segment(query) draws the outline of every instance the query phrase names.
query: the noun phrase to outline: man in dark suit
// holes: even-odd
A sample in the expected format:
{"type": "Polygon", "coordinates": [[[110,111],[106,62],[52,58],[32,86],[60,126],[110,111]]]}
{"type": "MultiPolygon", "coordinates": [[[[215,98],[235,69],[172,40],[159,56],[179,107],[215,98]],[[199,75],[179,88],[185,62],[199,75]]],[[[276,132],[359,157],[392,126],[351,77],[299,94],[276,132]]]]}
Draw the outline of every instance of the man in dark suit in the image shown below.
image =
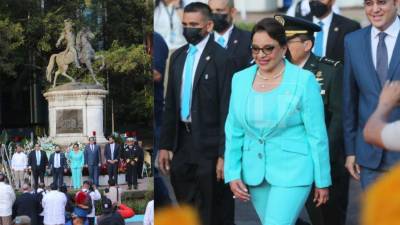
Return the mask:
{"type": "Polygon", "coordinates": [[[49,166],[52,172],[53,176],[53,183],[56,187],[57,188],[61,187],[63,184],[63,176],[67,171],[67,163],[65,154],[61,152],[61,148],[57,145],[55,148],[55,152],[50,155],[49,166]]]}
{"type": "Polygon", "coordinates": [[[171,182],[176,196],[179,203],[192,205],[198,208],[203,225],[218,225],[223,224],[221,216],[217,210],[216,198],[218,181],[223,179],[223,158],[225,146],[224,127],[227,111],[228,101],[227,84],[229,77],[227,70],[228,62],[225,50],[216,43],[211,35],[213,24],[211,17],[211,9],[205,4],[197,2],[185,6],[183,17],[184,35],[189,44],[175,51],[171,58],[166,101],[161,132],[159,159],[159,165],[162,172],[171,174],[171,182]],[[171,164],[169,154],[173,151],[174,153],[171,164]]]}
{"type": "Polygon", "coordinates": [[[28,158],[28,165],[34,179],[34,188],[37,189],[38,185],[38,181],[40,177],[40,183],[44,183],[44,176],[46,168],[48,163],[48,159],[46,154],[45,152],[41,150],[41,147],[39,143],[35,143],[35,150],[30,152],[28,158]]]}
{"type": "Polygon", "coordinates": [[[314,33],[320,31],[320,27],[306,20],[282,15],[283,16],[274,16],[277,20],[283,22],[285,29],[288,42],[288,49],[290,53],[290,61],[304,69],[311,71],[316,77],[321,86],[321,94],[323,99],[325,111],[325,120],[328,131],[332,184],[330,188],[330,197],[328,203],[317,208],[313,200],[314,196],[311,193],[306,203],[307,211],[313,225],[344,225],[346,220],[346,214],[348,199],[349,179],[349,175],[344,166],[346,156],[343,150],[342,117],[342,78],[343,68],[339,61],[334,61],[325,57],[321,58],[314,55],[311,51],[314,41],[314,33]]]}
{"type": "Polygon", "coordinates": [[[310,5],[311,13],[312,17],[308,16],[304,17],[305,18],[320,26],[323,29],[319,32],[316,32],[315,37],[315,42],[313,50],[314,54],[320,57],[327,57],[333,60],[344,62],[344,38],[347,34],[359,29],[360,29],[360,24],[357,22],[332,12],[332,6],[336,0],[310,0],[309,5],[310,5]]]}
{"type": "Polygon", "coordinates": [[[94,136],[89,138],[89,142],[90,143],[85,146],[84,155],[85,167],[87,167],[89,171],[89,177],[93,182],[96,186],[99,186],[99,168],[101,165],[101,150],[99,145],[95,144],[95,140],[94,136]]]}
{"type": "MultiPolygon", "coordinates": [[[[384,151],[380,148],[370,145],[364,140],[363,131],[365,125],[368,119],[374,111],[378,103],[380,93],[385,82],[389,81],[400,80],[400,21],[397,8],[400,4],[400,0],[389,0],[385,1],[373,0],[366,0],[364,3],[364,8],[371,25],[348,35],[345,40],[345,61],[344,66],[343,89],[344,100],[343,113],[345,149],[347,154],[346,163],[346,167],[354,178],[361,181],[361,185],[364,190],[380,176],[391,168],[390,167],[400,160],[400,152],[384,151]]],[[[398,106],[390,113],[388,122],[392,122],[400,118],[400,109],[398,106]]]]}
{"type": "Polygon", "coordinates": [[[108,142],[105,146],[105,152],[104,152],[106,160],[109,179],[110,180],[114,180],[117,184],[118,178],[118,168],[120,157],[120,147],[115,141],[113,136],[109,136],[108,138],[108,142]]]}
{"type": "Polygon", "coordinates": [[[247,31],[241,29],[234,25],[233,24],[233,19],[237,12],[234,6],[234,0],[209,0],[208,3],[211,9],[213,14],[214,30],[214,39],[219,45],[227,50],[229,56],[234,64],[235,68],[235,72],[243,69],[251,65],[251,61],[253,60],[251,53],[251,33],[247,31]]]}
{"type": "Polygon", "coordinates": [[[41,203],[40,203],[35,195],[31,193],[31,187],[30,185],[25,183],[22,187],[22,191],[23,193],[21,195],[17,196],[16,200],[14,203],[13,208],[13,212],[12,217],[14,218],[18,216],[22,216],[25,215],[31,218],[31,225],[37,225],[38,223],[39,210],[41,203]]]}

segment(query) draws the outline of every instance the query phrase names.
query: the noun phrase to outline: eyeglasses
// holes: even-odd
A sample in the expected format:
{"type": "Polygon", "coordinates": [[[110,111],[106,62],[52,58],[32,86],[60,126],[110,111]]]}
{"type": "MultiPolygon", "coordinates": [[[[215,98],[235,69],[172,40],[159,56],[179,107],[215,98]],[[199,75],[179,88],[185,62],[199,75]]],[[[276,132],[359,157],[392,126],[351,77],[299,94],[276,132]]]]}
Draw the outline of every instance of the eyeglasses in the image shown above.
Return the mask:
{"type": "Polygon", "coordinates": [[[275,48],[276,47],[272,45],[268,45],[261,48],[260,48],[256,46],[251,46],[252,54],[258,55],[260,52],[260,51],[265,55],[270,55],[273,51],[275,48]]]}

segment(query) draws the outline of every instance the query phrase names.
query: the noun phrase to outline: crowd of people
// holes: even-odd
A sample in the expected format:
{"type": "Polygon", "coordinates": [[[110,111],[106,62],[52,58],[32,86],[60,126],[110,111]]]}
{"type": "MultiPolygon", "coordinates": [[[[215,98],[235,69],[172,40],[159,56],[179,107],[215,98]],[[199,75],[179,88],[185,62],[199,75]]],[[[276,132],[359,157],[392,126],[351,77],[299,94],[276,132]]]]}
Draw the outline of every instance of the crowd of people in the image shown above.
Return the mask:
{"type": "MultiPolygon", "coordinates": [[[[378,178],[387,173],[400,158],[398,138],[399,122],[393,122],[400,118],[399,112],[400,37],[399,0],[364,0],[364,11],[371,25],[362,28],[358,22],[340,15],[334,9],[335,0],[318,0],[302,1],[287,15],[278,15],[258,21],[250,33],[239,28],[232,23],[236,13],[233,0],[209,0],[207,4],[196,2],[183,6],[171,0],[161,0],[155,10],[154,32],[153,69],[157,97],[155,101],[156,133],[159,169],[170,178],[174,193],[179,204],[189,204],[196,208],[204,225],[234,225],[234,200],[251,201],[262,224],[274,225],[309,224],[298,218],[301,210],[305,206],[313,225],[342,225],[346,223],[350,177],[360,181],[363,191],[373,185],[378,178]],[[306,3],[308,11],[302,8],[306,3]]],[[[162,181],[155,183],[155,204],[169,203],[169,197],[162,181]]]]}

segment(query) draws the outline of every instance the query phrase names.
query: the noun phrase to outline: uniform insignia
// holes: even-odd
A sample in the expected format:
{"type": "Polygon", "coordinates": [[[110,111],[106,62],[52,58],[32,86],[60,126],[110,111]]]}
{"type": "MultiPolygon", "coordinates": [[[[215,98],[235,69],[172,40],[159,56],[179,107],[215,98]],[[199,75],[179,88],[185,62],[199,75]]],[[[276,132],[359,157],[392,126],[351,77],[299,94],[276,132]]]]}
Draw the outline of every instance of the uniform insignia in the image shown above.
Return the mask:
{"type": "Polygon", "coordinates": [[[320,78],[322,78],[322,71],[318,71],[316,74],[317,79],[320,78]]]}
{"type": "Polygon", "coordinates": [[[335,32],[338,32],[339,30],[338,26],[337,28],[336,26],[334,29],[335,32]]]}
{"type": "Polygon", "coordinates": [[[210,55],[209,57],[208,55],[205,59],[208,61],[211,59],[210,55]]]}
{"type": "Polygon", "coordinates": [[[205,78],[207,81],[208,77],[208,74],[205,74],[205,78]]]}
{"type": "Polygon", "coordinates": [[[285,19],[281,16],[275,16],[274,19],[277,20],[283,27],[285,24],[285,19]]]}
{"type": "Polygon", "coordinates": [[[340,63],[340,61],[336,61],[328,58],[327,57],[323,57],[319,59],[319,61],[325,64],[327,64],[335,67],[339,65],[340,63]]]}
{"type": "Polygon", "coordinates": [[[325,95],[325,90],[321,89],[321,95],[325,95]]]}

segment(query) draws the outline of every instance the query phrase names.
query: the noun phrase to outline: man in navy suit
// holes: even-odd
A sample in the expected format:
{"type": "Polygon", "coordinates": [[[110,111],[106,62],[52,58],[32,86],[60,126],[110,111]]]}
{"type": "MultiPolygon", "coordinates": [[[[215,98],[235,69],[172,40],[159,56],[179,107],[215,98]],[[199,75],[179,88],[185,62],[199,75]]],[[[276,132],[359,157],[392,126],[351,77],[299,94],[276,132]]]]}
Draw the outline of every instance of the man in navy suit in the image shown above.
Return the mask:
{"type": "MultiPolygon", "coordinates": [[[[363,136],[363,130],[368,118],[370,117],[377,105],[380,93],[385,82],[400,79],[400,20],[397,14],[397,7],[399,6],[400,0],[364,0],[364,8],[371,25],[348,35],[345,39],[345,56],[343,86],[344,102],[343,113],[345,148],[347,156],[346,161],[346,167],[352,176],[356,179],[361,181],[362,189],[366,188],[400,159],[400,153],[385,151],[382,149],[366,143],[363,136]]],[[[392,111],[389,117],[389,123],[400,118],[400,108],[398,107],[392,111]]]]}
{"type": "Polygon", "coordinates": [[[57,145],[55,148],[55,152],[50,155],[49,166],[51,168],[53,177],[53,182],[57,189],[63,185],[63,176],[67,171],[67,163],[66,159],[65,154],[61,152],[61,148],[57,145]]]}
{"type": "Polygon", "coordinates": [[[46,154],[47,153],[42,150],[41,151],[41,147],[39,143],[35,143],[35,150],[30,152],[28,158],[28,166],[32,173],[34,181],[34,188],[37,189],[38,185],[38,181],[40,177],[40,183],[44,183],[44,176],[46,168],[48,163],[48,159],[46,154]]]}
{"type": "Polygon", "coordinates": [[[90,143],[85,146],[84,155],[85,167],[87,167],[89,171],[89,177],[93,182],[96,186],[99,186],[99,168],[101,165],[101,150],[99,145],[95,144],[95,140],[94,136],[89,138],[89,142],[90,143]]]}

